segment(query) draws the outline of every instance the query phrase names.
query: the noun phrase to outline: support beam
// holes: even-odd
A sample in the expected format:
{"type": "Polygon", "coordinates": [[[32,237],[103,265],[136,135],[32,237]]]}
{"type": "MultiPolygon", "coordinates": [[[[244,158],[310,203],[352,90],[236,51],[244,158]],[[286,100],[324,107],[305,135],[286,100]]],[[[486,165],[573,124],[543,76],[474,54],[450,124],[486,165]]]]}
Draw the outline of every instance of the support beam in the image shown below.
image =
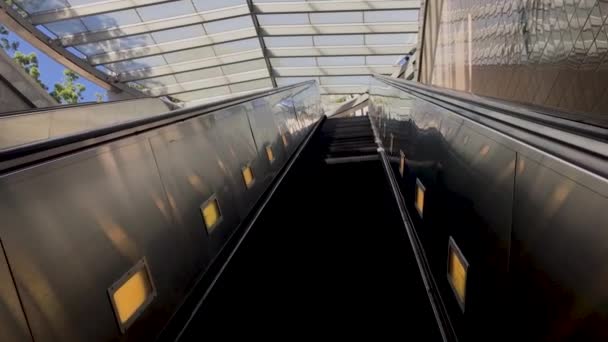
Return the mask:
{"type": "Polygon", "coordinates": [[[94,3],[62,8],[41,12],[30,16],[29,18],[32,24],[36,25],[49,23],[57,21],[78,18],[85,16],[97,15],[112,12],[126,10],[140,7],[172,2],[177,0],[114,0],[112,1],[94,2],[94,3]]]}
{"type": "Polygon", "coordinates": [[[418,33],[419,24],[415,22],[389,22],[385,23],[364,23],[342,24],[326,24],[304,25],[267,25],[261,27],[261,33],[265,36],[286,36],[309,35],[330,35],[353,34],[376,34],[399,33],[418,33]]]}
{"type": "Polygon", "coordinates": [[[238,83],[234,83],[229,85],[217,87],[195,90],[178,94],[174,94],[173,97],[177,98],[183,101],[191,101],[200,99],[211,98],[219,96],[233,96],[238,93],[252,91],[258,91],[261,89],[272,88],[272,86],[269,78],[264,79],[255,80],[238,83]]]}
{"type": "Polygon", "coordinates": [[[56,44],[52,44],[46,36],[18,13],[3,1],[0,1],[0,22],[13,32],[33,46],[54,60],[106,90],[117,93],[123,92],[134,98],[144,96],[138,91],[120,83],[116,83],[113,78],[96,69],[64,48],[56,44]]]}
{"type": "Polygon", "coordinates": [[[371,65],[365,66],[336,66],[314,67],[283,67],[275,68],[274,71],[275,76],[280,77],[299,77],[334,76],[359,76],[363,75],[367,76],[373,74],[382,74],[389,75],[394,71],[396,67],[391,65],[381,65],[377,66],[371,65]]]}
{"type": "Polygon", "coordinates": [[[252,0],[247,0],[247,3],[256,32],[263,54],[270,77],[272,84],[273,88],[277,88],[277,84],[275,79],[272,73],[272,67],[269,58],[268,49],[267,51],[266,45],[261,33],[261,27],[258,20],[257,16],[255,13],[255,8],[252,0]]]}
{"type": "Polygon", "coordinates": [[[300,47],[272,48],[268,49],[268,53],[269,57],[305,57],[328,56],[355,56],[378,55],[401,55],[409,53],[415,45],[403,45],[388,45],[366,46],[326,46],[300,47]]]}
{"type": "Polygon", "coordinates": [[[415,10],[420,9],[421,1],[403,0],[379,0],[357,1],[353,0],[347,1],[335,1],[311,1],[271,3],[259,3],[255,5],[255,9],[256,13],[265,14],[294,13],[332,12],[355,11],[393,10],[415,10]]]}
{"type": "Polygon", "coordinates": [[[129,49],[108,52],[91,56],[88,59],[90,64],[95,66],[97,65],[129,60],[166,53],[196,48],[245,39],[257,37],[254,27],[231,31],[185,39],[171,41],[159,44],[155,44],[129,49]]]}
{"type": "Polygon", "coordinates": [[[242,62],[250,61],[263,58],[263,55],[261,49],[256,49],[233,54],[229,54],[193,60],[185,62],[166,65],[130,71],[119,74],[117,78],[122,82],[126,82],[161,76],[192,71],[242,62]]]}
{"type": "Polygon", "coordinates": [[[153,88],[143,90],[142,92],[150,96],[158,96],[169,95],[186,92],[229,85],[267,78],[269,77],[268,69],[260,69],[247,72],[227,75],[218,77],[207,78],[189,82],[185,82],[153,88]]]}
{"type": "Polygon", "coordinates": [[[117,38],[148,33],[165,30],[200,24],[242,16],[249,15],[249,8],[245,5],[241,5],[209,11],[204,11],[186,15],[164,19],[143,22],[134,24],[118,26],[110,29],[91,32],[87,32],[64,36],[60,38],[61,44],[65,46],[85,44],[117,38]]]}

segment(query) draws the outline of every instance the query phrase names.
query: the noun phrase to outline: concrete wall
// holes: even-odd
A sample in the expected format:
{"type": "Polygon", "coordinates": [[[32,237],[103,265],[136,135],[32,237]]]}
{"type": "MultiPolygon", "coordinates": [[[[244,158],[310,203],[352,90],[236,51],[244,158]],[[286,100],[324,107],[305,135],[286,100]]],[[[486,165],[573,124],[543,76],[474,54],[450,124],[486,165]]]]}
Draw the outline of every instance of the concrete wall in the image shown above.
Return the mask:
{"type": "Polygon", "coordinates": [[[0,113],[26,109],[53,106],[59,104],[43,89],[22,69],[16,64],[12,60],[4,51],[0,49],[0,113]]]}

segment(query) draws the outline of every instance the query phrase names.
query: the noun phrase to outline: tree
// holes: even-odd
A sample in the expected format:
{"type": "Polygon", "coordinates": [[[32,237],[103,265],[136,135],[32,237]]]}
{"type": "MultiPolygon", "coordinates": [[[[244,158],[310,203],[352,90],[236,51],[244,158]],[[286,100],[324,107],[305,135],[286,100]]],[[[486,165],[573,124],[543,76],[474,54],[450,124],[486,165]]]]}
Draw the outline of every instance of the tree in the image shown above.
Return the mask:
{"type": "Polygon", "coordinates": [[[63,71],[64,77],[61,83],[55,83],[53,91],[49,94],[59,102],[65,104],[75,104],[83,99],[82,93],[87,89],[83,84],[79,83],[75,83],[80,77],[73,71],[66,69],[63,71]]]}
{"type": "Polygon", "coordinates": [[[11,41],[6,37],[9,35],[9,31],[3,26],[0,25],[0,35],[3,36],[0,40],[1,47],[9,53],[12,51],[17,51],[19,47],[20,43],[17,41],[11,41]]]}
{"type": "Polygon", "coordinates": [[[103,97],[104,95],[100,93],[97,92],[94,94],[96,98],[96,102],[100,103],[103,102],[103,97]]]}
{"type": "Polygon", "coordinates": [[[40,78],[40,73],[37,56],[35,52],[30,52],[32,53],[26,55],[19,51],[15,51],[13,58],[14,61],[23,68],[23,70],[31,76],[43,89],[48,90],[48,87],[41,82],[40,78]]]}

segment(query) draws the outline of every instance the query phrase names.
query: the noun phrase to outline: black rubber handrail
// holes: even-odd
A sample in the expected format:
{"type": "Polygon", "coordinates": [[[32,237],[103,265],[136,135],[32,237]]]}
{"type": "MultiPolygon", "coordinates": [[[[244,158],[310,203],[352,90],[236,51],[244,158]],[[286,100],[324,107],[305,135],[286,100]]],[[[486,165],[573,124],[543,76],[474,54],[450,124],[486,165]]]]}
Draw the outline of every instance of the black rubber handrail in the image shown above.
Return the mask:
{"type": "Polygon", "coordinates": [[[312,80],[292,85],[262,91],[250,94],[186,108],[174,110],[166,113],[117,124],[92,130],[30,143],[0,150],[0,172],[9,171],[24,165],[29,165],[37,161],[43,160],[87,147],[137,134],[205,114],[278,93],[298,87],[309,86],[316,81],[312,80]]]}

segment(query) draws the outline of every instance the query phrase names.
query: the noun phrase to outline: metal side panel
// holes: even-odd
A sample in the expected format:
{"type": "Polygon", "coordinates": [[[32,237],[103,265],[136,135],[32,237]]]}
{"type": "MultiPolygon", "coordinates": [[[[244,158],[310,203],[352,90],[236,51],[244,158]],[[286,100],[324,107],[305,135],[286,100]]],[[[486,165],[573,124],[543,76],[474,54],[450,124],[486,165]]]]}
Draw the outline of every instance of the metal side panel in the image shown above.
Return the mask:
{"type": "Polygon", "coordinates": [[[282,165],[286,160],[286,156],[279,133],[279,130],[273,116],[267,114],[272,112],[272,102],[268,98],[264,99],[258,99],[251,101],[251,109],[248,113],[255,140],[257,144],[258,154],[262,157],[269,168],[269,172],[266,176],[269,180],[273,179],[280,169],[282,165]],[[268,151],[270,147],[273,160],[269,160],[268,151]]]}
{"type": "Polygon", "coordinates": [[[174,228],[169,205],[166,199],[152,152],[147,140],[135,137],[75,154],[0,178],[0,215],[5,219],[0,232],[32,332],[36,341],[103,341],[119,339],[120,333],[107,290],[141,259],[146,258],[158,295],[129,330],[128,337],[134,339],[151,339],[157,334],[175,306],[185,293],[185,280],[190,277],[190,270],[183,262],[184,244],[187,239],[174,228]]]}
{"type": "Polygon", "coordinates": [[[488,333],[497,328],[505,328],[501,320],[503,303],[501,299],[506,287],[511,226],[512,203],[516,153],[494,138],[492,132],[479,126],[472,125],[457,115],[398,91],[389,94],[375,95],[372,88],[372,100],[371,113],[405,200],[418,235],[422,242],[434,276],[457,333],[465,340],[488,333]],[[448,242],[452,238],[469,264],[464,305],[460,305],[448,281],[448,242]],[[417,204],[419,187],[424,191],[421,209],[417,204]],[[404,157],[403,177],[400,168],[402,153],[404,157]]]}
{"type": "Polygon", "coordinates": [[[513,330],[512,340],[520,339],[542,341],[604,341],[608,339],[606,327],[608,312],[606,301],[608,290],[604,281],[608,275],[606,264],[608,253],[606,246],[608,239],[608,192],[606,188],[607,180],[595,177],[575,167],[570,166],[569,175],[551,166],[548,159],[537,161],[522,156],[518,161],[515,194],[515,204],[513,234],[513,249],[511,255],[511,267],[513,290],[510,300],[514,314],[513,319],[517,328],[513,330]]]}
{"type": "Polygon", "coordinates": [[[33,341],[30,333],[19,298],[15,288],[12,276],[8,265],[4,255],[4,249],[0,245],[0,296],[1,300],[0,305],[0,341],[33,341]]]}
{"type": "Polygon", "coordinates": [[[279,143],[288,155],[291,155],[295,149],[295,141],[297,137],[296,132],[296,124],[297,120],[292,103],[291,94],[279,94],[275,96],[272,106],[272,111],[275,122],[279,129],[279,143]]]}
{"type": "Polygon", "coordinates": [[[267,177],[269,170],[268,164],[264,161],[265,155],[258,155],[256,144],[249,124],[248,113],[251,107],[248,102],[240,105],[222,110],[210,115],[206,116],[201,120],[209,125],[213,125],[213,129],[207,131],[209,139],[223,158],[226,167],[230,173],[230,177],[234,182],[234,196],[240,217],[244,218],[270,183],[267,177]],[[243,169],[248,166],[253,176],[253,182],[247,187],[243,174],[243,169]]]}
{"type": "Polygon", "coordinates": [[[175,216],[178,223],[189,235],[188,249],[193,250],[195,254],[193,259],[199,272],[205,269],[213,257],[217,254],[241,220],[235,198],[233,171],[229,168],[231,157],[223,141],[214,140],[213,130],[217,127],[215,115],[211,114],[187,121],[159,130],[158,135],[150,139],[169,201],[171,205],[170,209],[175,216]],[[214,227],[206,227],[203,218],[201,206],[212,198],[217,200],[221,218],[214,227]]]}

